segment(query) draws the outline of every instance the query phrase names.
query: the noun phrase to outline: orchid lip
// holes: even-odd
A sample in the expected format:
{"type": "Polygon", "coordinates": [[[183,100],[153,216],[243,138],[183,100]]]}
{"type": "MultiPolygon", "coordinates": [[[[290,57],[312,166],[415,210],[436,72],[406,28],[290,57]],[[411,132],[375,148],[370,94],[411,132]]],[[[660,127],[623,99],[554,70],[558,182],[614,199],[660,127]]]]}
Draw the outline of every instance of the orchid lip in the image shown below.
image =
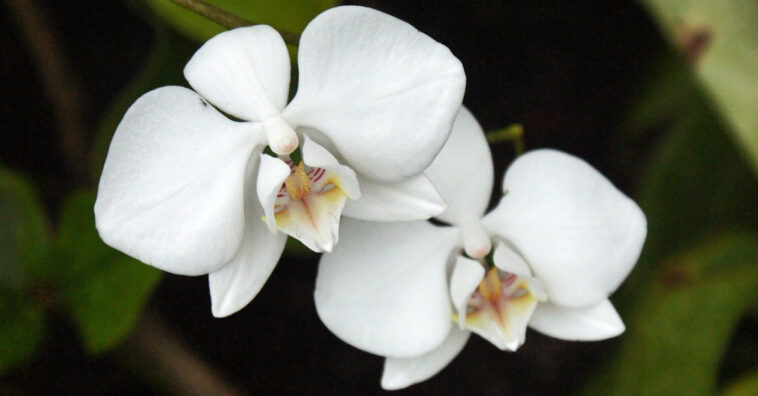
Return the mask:
{"type": "Polygon", "coordinates": [[[454,318],[461,328],[465,328],[481,336],[491,342],[500,349],[515,351],[524,341],[527,324],[538,303],[545,301],[539,290],[539,285],[531,284],[537,280],[498,270],[493,266],[487,273],[471,295],[465,307],[465,312],[460,312],[454,318]]]}
{"type": "Polygon", "coordinates": [[[341,181],[335,173],[323,168],[306,166],[302,161],[297,166],[287,157],[284,162],[290,167],[291,172],[278,191],[274,205],[273,214],[277,229],[297,239],[316,252],[331,251],[338,238],[339,219],[347,197],[341,186],[341,181]]]}

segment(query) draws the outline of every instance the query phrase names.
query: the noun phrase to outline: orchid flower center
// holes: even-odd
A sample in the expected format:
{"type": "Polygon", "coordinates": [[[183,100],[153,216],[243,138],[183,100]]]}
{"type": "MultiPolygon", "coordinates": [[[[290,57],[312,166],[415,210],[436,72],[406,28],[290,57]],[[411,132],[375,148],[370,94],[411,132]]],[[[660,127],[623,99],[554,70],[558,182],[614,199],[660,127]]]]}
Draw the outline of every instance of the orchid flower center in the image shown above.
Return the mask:
{"type": "Polygon", "coordinates": [[[338,224],[347,196],[336,173],[323,168],[315,167],[309,167],[301,161],[296,167],[290,159],[284,160],[290,167],[291,173],[282,185],[277,195],[274,205],[274,216],[277,228],[281,231],[298,239],[314,251],[330,251],[338,238],[338,224]]]}
{"type": "Polygon", "coordinates": [[[462,328],[466,328],[490,341],[499,348],[514,351],[524,342],[527,324],[538,303],[546,299],[538,285],[533,284],[534,280],[512,273],[501,271],[493,266],[487,273],[469,299],[464,312],[460,312],[454,318],[462,328]]]}

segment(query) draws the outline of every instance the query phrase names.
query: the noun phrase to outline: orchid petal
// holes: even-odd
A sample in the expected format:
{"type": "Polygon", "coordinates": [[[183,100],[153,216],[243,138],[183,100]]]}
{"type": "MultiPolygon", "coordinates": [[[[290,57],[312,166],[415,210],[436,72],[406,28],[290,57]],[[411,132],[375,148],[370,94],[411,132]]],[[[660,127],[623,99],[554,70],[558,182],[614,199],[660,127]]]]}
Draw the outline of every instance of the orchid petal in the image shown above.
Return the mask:
{"type": "Polygon", "coordinates": [[[339,188],[350,198],[354,200],[361,198],[361,192],[358,180],[353,170],[346,166],[340,165],[336,158],[324,148],[310,138],[305,134],[302,150],[303,163],[311,167],[322,168],[334,173],[338,177],[340,185],[339,188]]]}
{"type": "Polygon", "coordinates": [[[467,304],[471,296],[476,290],[485,275],[485,270],[480,262],[460,256],[457,256],[456,260],[450,280],[450,296],[457,315],[458,327],[464,329],[467,310],[467,304]]]}
{"type": "Polygon", "coordinates": [[[311,21],[301,36],[298,58],[299,68],[299,87],[295,97],[282,114],[293,125],[315,128],[331,139],[350,167],[363,175],[380,181],[398,181],[419,173],[428,167],[445,142],[454,118],[460,106],[465,86],[465,77],[461,63],[448,49],[401,20],[377,11],[357,6],[343,6],[327,10],[311,21]]]}
{"type": "Polygon", "coordinates": [[[430,378],[439,372],[445,367],[458,355],[465,345],[470,335],[470,331],[460,330],[453,327],[444,342],[437,348],[421,356],[408,358],[389,358],[385,359],[384,367],[381,382],[382,388],[386,390],[398,390],[423,381],[430,378]]]}
{"type": "Polygon", "coordinates": [[[319,317],[332,332],[347,343],[369,352],[385,356],[410,357],[425,353],[440,345],[447,335],[452,323],[446,275],[446,267],[457,236],[456,231],[449,227],[437,227],[427,222],[375,223],[344,219],[340,231],[350,236],[335,247],[332,253],[323,255],[320,262],[315,291],[315,302],[319,317]]]}
{"type": "Polygon", "coordinates": [[[290,61],[286,46],[279,33],[270,26],[258,25],[239,28],[218,34],[209,40],[194,54],[185,67],[184,72],[185,78],[194,89],[216,106],[225,112],[239,118],[254,121],[263,121],[272,116],[279,114],[286,104],[290,77],[290,61]]]}
{"type": "Polygon", "coordinates": [[[343,212],[345,216],[372,221],[401,221],[424,220],[439,214],[447,208],[445,203],[428,177],[423,174],[419,174],[401,182],[385,182],[377,181],[358,176],[362,195],[360,199],[347,202],[343,212]]]}
{"type": "Polygon", "coordinates": [[[453,125],[451,135],[436,158],[425,172],[448,205],[447,210],[436,217],[443,221],[457,225],[462,225],[471,221],[480,219],[487,208],[490,198],[493,182],[493,166],[491,154],[484,133],[475,118],[466,108],[462,107],[453,125]]]}
{"type": "Polygon", "coordinates": [[[524,155],[517,159],[506,173],[503,184],[506,194],[497,208],[484,219],[485,226],[493,233],[511,242],[529,264],[536,277],[542,281],[552,302],[563,306],[579,308],[594,305],[608,297],[626,277],[638,259],[646,234],[646,219],[639,207],[610,183],[606,178],[581,159],[553,150],[538,150],[524,155]]]}
{"type": "Polygon", "coordinates": [[[206,274],[219,268],[233,257],[240,244],[244,226],[243,204],[245,171],[254,149],[260,142],[260,130],[257,124],[235,122],[228,120],[193,91],[179,87],[163,87],[145,94],[132,105],[117,128],[111,144],[100,181],[95,209],[96,223],[100,235],[107,244],[159,269],[182,275],[206,274]]]}
{"type": "Polygon", "coordinates": [[[610,301],[606,299],[594,306],[577,309],[561,307],[553,304],[539,304],[529,323],[530,327],[548,336],[571,341],[595,341],[602,340],[617,336],[624,332],[625,326],[610,301]]]}
{"type": "Polygon", "coordinates": [[[520,276],[531,276],[532,275],[528,265],[520,255],[519,255],[508,246],[502,242],[498,242],[494,253],[493,260],[496,267],[503,271],[513,273],[520,276]]]}
{"type": "Polygon", "coordinates": [[[245,227],[240,247],[233,258],[220,269],[209,274],[209,283],[212,307],[212,312],[215,317],[224,317],[232,314],[243,308],[256,296],[267,280],[275,267],[282,253],[286,239],[286,235],[280,233],[272,234],[261,220],[263,212],[255,192],[255,175],[257,171],[256,166],[249,166],[246,178],[245,227]]]}
{"type": "Polygon", "coordinates": [[[291,172],[290,168],[284,161],[266,154],[260,154],[260,171],[258,172],[257,185],[256,189],[259,200],[265,214],[265,220],[268,227],[269,231],[273,233],[277,231],[276,223],[274,213],[274,207],[277,196],[283,184],[291,172]]]}

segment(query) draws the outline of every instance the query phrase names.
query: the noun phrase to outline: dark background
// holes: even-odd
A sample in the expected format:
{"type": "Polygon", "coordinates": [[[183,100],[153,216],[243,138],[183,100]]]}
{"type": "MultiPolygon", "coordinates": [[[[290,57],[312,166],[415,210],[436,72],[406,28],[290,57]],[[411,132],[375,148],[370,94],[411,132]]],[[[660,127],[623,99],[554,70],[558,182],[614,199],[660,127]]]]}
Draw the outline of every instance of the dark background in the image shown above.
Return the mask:
{"type": "MultiPolygon", "coordinates": [[[[524,124],[526,148],[553,147],[585,158],[625,192],[633,196],[642,165],[656,136],[648,134],[622,140],[612,134],[650,62],[650,55],[664,46],[655,27],[638,4],[627,2],[553,0],[501,2],[447,1],[382,1],[360,2],[401,18],[446,45],[465,65],[468,83],[464,101],[487,131],[517,122],[524,124]]],[[[317,318],[312,297],[317,261],[284,258],[254,302],[228,319],[212,318],[206,277],[189,278],[167,274],[148,305],[164,319],[170,331],[235,384],[251,393],[378,393],[382,359],[351,348],[329,333],[317,318]]],[[[502,352],[474,335],[464,350],[443,372],[409,391],[430,394],[561,394],[578,390],[613,352],[614,342],[576,343],[555,340],[530,331],[525,345],[516,353],[502,352]]],[[[72,67],[82,84],[88,137],[92,139],[100,115],[139,68],[154,42],[154,31],[140,14],[117,1],[40,1],[72,67]]],[[[33,177],[46,206],[55,214],[64,194],[77,187],[65,171],[51,106],[16,24],[6,7],[0,7],[1,111],[2,144],[0,162],[33,177]]],[[[74,328],[63,318],[53,316],[41,356],[6,376],[8,383],[25,394],[117,394],[154,392],[153,387],[122,365],[118,350],[92,359],[84,353],[74,328]]],[[[493,146],[498,179],[513,156],[511,144],[493,146]]]]}

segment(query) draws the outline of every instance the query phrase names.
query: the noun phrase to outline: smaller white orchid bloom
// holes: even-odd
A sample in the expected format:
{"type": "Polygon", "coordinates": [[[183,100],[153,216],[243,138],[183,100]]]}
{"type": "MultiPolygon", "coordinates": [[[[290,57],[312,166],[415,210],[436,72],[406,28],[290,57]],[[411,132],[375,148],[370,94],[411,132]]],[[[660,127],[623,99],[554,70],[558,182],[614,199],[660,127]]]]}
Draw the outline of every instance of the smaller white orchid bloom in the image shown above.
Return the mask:
{"type": "Polygon", "coordinates": [[[426,172],[450,206],[437,218],[452,226],[438,226],[426,221],[375,224],[348,220],[342,226],[346,236],[332,253],[322,256],[314,295],[318,314],[327,327],[344,341],[360,349],[386,357],[381,385],[386,389],[400,389],[429,378],[444,368],[462,349],[472,331],[504,350],[514,351],[524,342],[527,326],[548,335],[567,340],[599,340],[619,335],[625,327],[608,298],[636,264],[646,235],[646,219],[639,207],[585,161],[554,150],[538,150],[522,155],[509,167],[503,181],[504,195],[496,209],[485,215],[493,182],[492,158],[480,125],[464,107],[455,121],[450,139],[426,172]],[[487,258],[491,256],[494,266],[490,269],[487,258]]]}
{"type": "Polygon", "coordinates": [[[284,41],[272,27],[261,25],[235,29],[217,35],[202,46],[187,63],[183,73],[195,91],[180,87],[165,87],[146,93],[131,106],[115,132],[101,177],[95,209],[97,229],[106,243],[161,270],[184,275],[208,274],[213,314],[218,317],[232,314],[250,302],[265,283],[279,259],[288,233],[316,252],[331,250],[337,242],[341,215],[376,221],[426,219],[446,209],[443,200],[423,173],[446,141],[466,87],[462,64],[442,45],[404,22],[383,13],[363,7],[348,6],[329,9],[311,21],[301,36],[299,51],[299,88],[291,103],[287,103],[291,64],[284,41]],[[303,161],[292,162],[297,149],[303,161]],[[263,153],[267,145],[276,156],[263,153]],[[242,121],[228,119],[223,112],[242,121]]]}

